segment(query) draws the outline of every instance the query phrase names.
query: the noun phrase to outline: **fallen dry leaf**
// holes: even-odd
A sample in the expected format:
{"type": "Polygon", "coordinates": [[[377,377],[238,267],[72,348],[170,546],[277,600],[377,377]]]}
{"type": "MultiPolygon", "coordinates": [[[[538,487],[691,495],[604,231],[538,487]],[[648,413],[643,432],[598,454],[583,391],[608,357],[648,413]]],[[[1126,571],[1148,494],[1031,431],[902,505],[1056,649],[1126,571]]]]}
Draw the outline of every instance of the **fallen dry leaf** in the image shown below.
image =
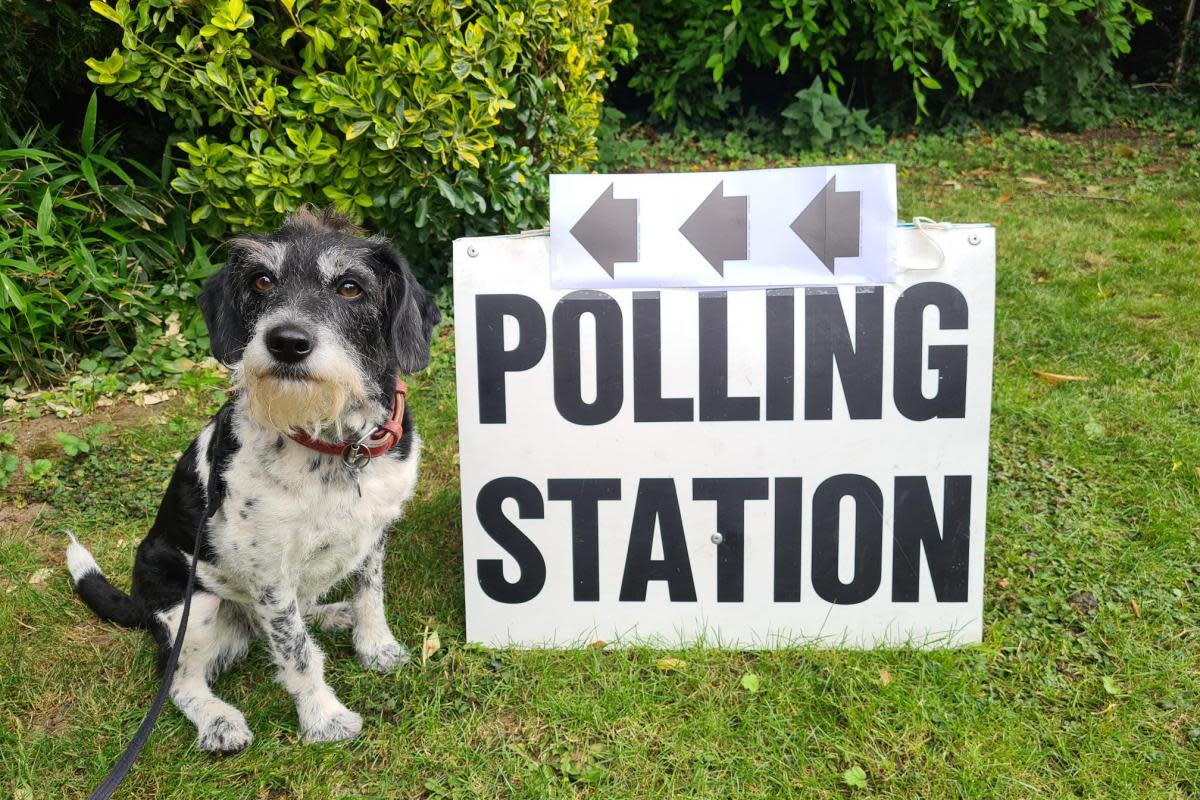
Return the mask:
{"type": "Polygon", "coordinates": [[[159,404],[168,400],[176,395],[177,391],[173,389],[169,389],[158,392],[152,392],[135,396],[134,400],[135,404],[143,406],[150,406],[159,404]]]}
{"type": "Polygon", "coordinates": [[[1039,186],[1046,185],[1048,183],[1045,179],[1035,176],[1020,176],[1018,179],[1026,183],[1039,186]]]}
{"type": "Polygon", "coordinates": [[[999,588],[1004,589],[1008,587],[1009,583],[1007,579],[1001,578],[996,583],[999,588]]]}
{"type": "Polygon", "coordinates": [[[1085,376],[1081,376],[1052,373],[1034,369],[1032,373],[1049,385],[1055,385],[1066,382],[1071,382],[1086,381],[1090,379],[1085,376]]]}
{"type": "Polygon", "coordinates": [[[588,649],[596,650],[600,650],[607,646],[607,642],[603,640],[596,640],[588,645],[588,649]]]}
{"type": "Polygon", "coordinates": [[[665,657],[658,660],[656,663],[657,668],[663,671],[676,671],[688,666],[686,661],[671,657],[665,657]]]}
{"type": "Polygon", "coordinates": [[[43,567],[33,572],[28,579],[28,583],[34,586],[38,586],[42,584],[50,577],[54,574],[54,569],[47,567],[43,567]]]}
{"type": "Polygon", "coordinates": [[[1130,601],[1131,607],[1135,617],[1140,619],[1141,616],[1140,611],[1140,607],[1136,599],[1131,599],[1130,601]]]}
{"type": "Polygon", "coordinates": [[[1003,194],[997,197],[997,203],[1004,203],[1009,202],[1012,198],[1010,194],[1003,194]]]}
{"type": "Polygon", "coordinates": [[[423,666],[428,662],[429,658],[437,652],[441,647],[439,635],[437,631],[426,627],[424,631],[423,640],[421,651],[421,661],[423,666]]]}
{"type": "Polygon", "coordinates": [[[881,682],[883,686],[888,686],[894,680],[893,677],[888,670],[882,668],[879,672],[879,677],[881,682]]]}

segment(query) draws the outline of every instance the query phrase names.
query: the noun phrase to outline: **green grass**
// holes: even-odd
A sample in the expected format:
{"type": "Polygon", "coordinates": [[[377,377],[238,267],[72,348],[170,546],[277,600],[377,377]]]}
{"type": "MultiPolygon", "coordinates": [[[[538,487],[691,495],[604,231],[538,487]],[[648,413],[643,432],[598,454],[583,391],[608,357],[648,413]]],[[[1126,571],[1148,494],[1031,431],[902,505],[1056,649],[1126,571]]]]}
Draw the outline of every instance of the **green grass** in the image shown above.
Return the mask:
{"type": "MultiPolygon", "coordinates": [[[[346,636],[321,635],[331,684],[367,721],[361,738],[344,745],[299,746],[294,711],[260,647],[215,688],[245,712],[257,739],[242,755],[219,759],[192,750],[193,728],[168,709],[123,792],[126,797],[841,797],[1186,798],[1200,794],[1200,285],[1200,165],[1194,132],[1165,137],[1125,132],[1067,139],[1010,131],[896,142],[855,159],[899,162],[902,216],[998,223],[998,301],[984,642],[955,651],[674,651],[687,664],[671,672],[655,667],[662,653],[639,650],[560,652],[487,651],[464,645],[451,337],[443,329],[433,370],[413,381],[412,401],[428,443],[421,488],[389,550],[389,614],[399,637],[418,653],[425,626],[439,631],[443,650],[387,678],[357,668],[346,636]],[[1087,381],[1047,386],[1033,370],[1087,376],[1087,381]],[[866,787],[853,787],[842,775],[858,766],[866,787]],[[748,671],[761,678],[757,693],[740,685],[748,671]]],[[[134,548],[151,518],[174,460],[212,406],[207,389],[186,392],[159,416],[108,434],[101,447],[69,464],[59,450],[52,484],[10,491],[5,504],[46,501],[36,519],[4,530],[0,542],[0,790],[19,797],[81,796],[99,779],[134,730],[156,687],[152,650],[141,634],[101,625],[72,597],[61,557],[64,527],[79,533],[118,583],[126,582],[134,548]],[[28,578],[49,565],[55,572],[35,585],[28,578]]],[[[716,143],[665,140],[625,148],[634,168],[699,163],[708,167],[820,161],[819,154],[778,160],[716,143]]]]}

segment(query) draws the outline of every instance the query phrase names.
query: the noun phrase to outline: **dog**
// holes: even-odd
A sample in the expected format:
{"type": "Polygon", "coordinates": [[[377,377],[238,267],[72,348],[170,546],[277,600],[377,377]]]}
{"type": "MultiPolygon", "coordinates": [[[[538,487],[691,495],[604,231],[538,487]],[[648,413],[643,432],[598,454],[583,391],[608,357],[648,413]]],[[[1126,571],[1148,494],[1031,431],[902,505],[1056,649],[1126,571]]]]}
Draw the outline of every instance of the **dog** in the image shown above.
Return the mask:
{"type": "Polygon", "coordinates": [[[414,493],[421,443],[396,378],[428,366],[432,333],[441,318],[435,301],[413,276],[404,257],[383,237],[366,238],[337,214],[300,210],[273,233],[233,238],[227,263],[206,282],[198,298],[214,356],[232,370],[231,396],[180,458],[149,533],[137,548],[130,595],[109,584],[89,551],[72,536],[65,556],[78,595],[102,620],[149,631],[158,644],[161,670],[175,641],[192,559],[198,559],[189,620],[169,695],[176,706],[197,728],[199,750],[230,753],[246,747],[254,738],[242,713],[213,694],[211,681],[246,653],[252,639],[264,638],[278,671],[277,679],[294,698],[303,742],[346,740],[361,732],[362,717],[342,704],[323,677],[324,655],[308,633],[307,620],[326,630],[351,630],[356,658],[364,668],[388,673],[408,663],[408,653],[389,628],[384,608],[384,550],[388,532],[414,493]],[[322,603],[330,589],[352,578],[353,592],[348,601],[322,603]]]}

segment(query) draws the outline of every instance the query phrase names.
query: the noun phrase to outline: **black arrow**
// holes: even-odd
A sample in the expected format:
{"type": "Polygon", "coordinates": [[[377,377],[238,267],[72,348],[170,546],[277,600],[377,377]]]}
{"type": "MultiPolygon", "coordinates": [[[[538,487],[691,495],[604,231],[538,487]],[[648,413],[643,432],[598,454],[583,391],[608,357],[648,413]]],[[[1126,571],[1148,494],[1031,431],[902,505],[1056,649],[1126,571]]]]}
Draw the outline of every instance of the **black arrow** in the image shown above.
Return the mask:
{"type": "Polygon", "coordinates": [[[835,259],[841,257],[858,257],[859,250],[861,191],[837,191],[835,174],[791,224],[790,228],[809,248],[830,272],[834,273],[835,259]]]}
{"type": "Polygon", "coordinates": [[[614,199],[614,185],[610,183],[608,187],[583,215],[571,229],[571,234],[611,278],[615,278],[615,262],[636,262],[638,258],[637,199],[614,199]]]}
{"type": "Polygon", "coordinates": [[[679,229],[684,236],[722,277],[726,260],[746,260],[748,256],[747,235],[747,216],[748,200],[746,196],[725,197],[723,193],[723,181],[721,181],[679,229]]]}

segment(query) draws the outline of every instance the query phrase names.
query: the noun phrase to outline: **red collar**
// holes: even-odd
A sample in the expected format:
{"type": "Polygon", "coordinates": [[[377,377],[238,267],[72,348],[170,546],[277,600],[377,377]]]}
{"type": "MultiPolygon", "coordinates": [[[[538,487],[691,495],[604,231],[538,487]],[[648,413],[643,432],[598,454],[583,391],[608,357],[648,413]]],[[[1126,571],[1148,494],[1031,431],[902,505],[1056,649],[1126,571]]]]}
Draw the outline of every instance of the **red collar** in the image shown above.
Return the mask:
{"type": "Polygon", "coordinates": [[[405,407],[407,388],[404,380],[397,380],[395,388],[394,403],[391,415],[387,421],[368,434],[358,439],[332,443],[313,438],[302,431],[294,430],[288,434],[292,440],[304,446],[322,453],[341,456],[348,466],[357,469],[364,468],[369,460],[387,453],[404,436],[402,423],[405,407]]]}

